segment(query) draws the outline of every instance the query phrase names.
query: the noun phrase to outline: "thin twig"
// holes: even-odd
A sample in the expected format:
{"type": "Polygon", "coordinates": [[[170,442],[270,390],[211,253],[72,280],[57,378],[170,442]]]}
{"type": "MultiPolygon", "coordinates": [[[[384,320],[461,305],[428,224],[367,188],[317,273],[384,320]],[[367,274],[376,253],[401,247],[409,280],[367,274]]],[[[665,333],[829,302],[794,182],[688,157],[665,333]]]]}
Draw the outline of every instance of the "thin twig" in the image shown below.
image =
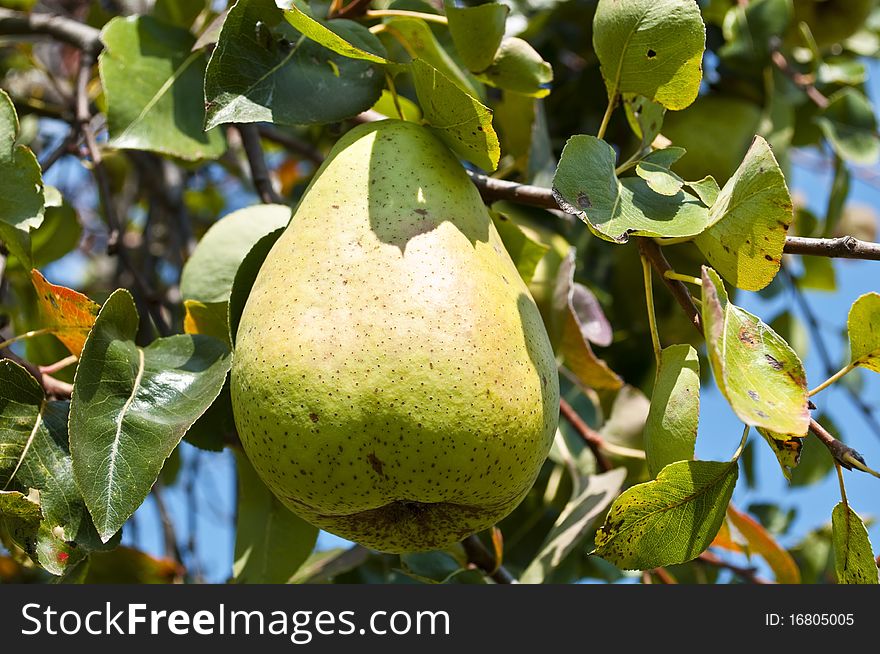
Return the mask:
{"type": "Polygon", "coordinates": [[[729,570],[747,582],[754,584],[771,584],[774,583],[757,575],[755,568],[739,566],[725,561],[709,551],[702,553],[696,560],[704,564],[712,566],[717,568],[729,570]]]}
{"type": "Polygon", "coordinates": [[[78,137],[78,130],[73,127],[58,146],[51,151],[44,159],[40,161],[40,165],[43,175],[59,160],[64,156],[72,153],[78,137]]]}
{"type": "Polygon", "coordinates": [[[236,127],[240,135],[243,147],[250,167],[253,184],[262,202],[268,204],[284,204],[285,200],[274,188],[260,141],[260,134],[255,124],[237,124],[236,127]]]}
{"type": "MultiPolygon", "coordinates": [[[[843,236],[836,238],[811,238],[790,236],[786,238],[784,253],[804,255],[867,260],[880,260],[880,243],[865,242],[852,236],[843,236]]],[[[468,175],[486,201],[506,200],[520,204],[548,209],[563,210],[554,196],[552,189],[539,186],[521,184],[514,182],[492,178],[485,175],[468,171],[468,175]]]]}
{"type": "Polygon", "coordinates": [[[160,519],[164,540],[165,556],[182,565],[183,559],[178,543],[174,525],[164,500],[163,486],[160,481],[153,485],[152,492],[160,519]]]}
{"type": "Polygon", "coordinates": [[[46,35],[73,46],[93,55],[97,55],[103,47],[100,38],[100,30],[75,20],[66,17],[44,13],[28,13],[6,9],[0,9],[0,35],[19,35],[23,36],[46,35]]]}
{"type": "Polygon", "coordinates": [[[667,260],[660,247],[655,241],[647,238],[638,238],[637,244],[640,252],[651,264],[658,273],[661,280],[687,315],[694,327],[701,333],[703,332],[702,319],[701,314],[694,302],[689,290],[685,284],[679,280],[669,278],[665,273],[673,269],[667,260]]]}
{"type": "Polygon", "coordinates": [[[92,123],[93,116],[91,112],[88,95],[88,84],[91,78],[91,72],[96,60],[96,55],[89,51],[84,51],[81,56],[81,60],[76,82],[75,111],[77,125],[82,136],[91,162],[91,170],[98,192],[99,201],[109,230],[107,249],[108,254],[117,255],[122,266],[128,270],[145,301],[157,330],[161,336],[168,336],[172,331],[162,312],[161,302],[131,260],[128,252],[121,240],[121,225],[112,197],[109,174],[104,164],[101,152],[92,123]]]}
{"type": "Polygon", "coordinates": [[[469,562],[479,568],[498,584],[512,584],[517,583],[516,579],[502,566],[497,565],[493,555],[489,551],[483,544],[476,535],[472,535],[463,540],[462,543],[469,562]]]}
{"type": "Polygon", "coordinates": [[[860,240],[852,236],[843,236],[835,238],[812,238],[789,236],[786,240],[783,251],[788,254],[808,255],[829,257],[880,261],[880,244],[860,240]]]}
{"type": "Polygon", "coordinates": [[[603,452],[604,440],[602,436],[588,425],[577,413],[571,405],[564,399],[560,397],[560,413],[578,433],[585,442],[593,454],[596,460],[597,468],[602,472],[607,472],[613,467],[603,452]]]}
{"type": "MultiPolygon", "coordinates": [[[[780,271],[786,276],[793,294],[794,299],[805,319],[812,338],[823,366],[826,376],[830,377],[835,374],[837,367],[833,362],[822,334],[818,319],[806,298],[797,280],[784,265],[780,271]]],[[[875,417],[873,408],[849,385],[841,385],[850,399],[859,411],[873,432],[880,438],[880,421],[875,417]]]]}
{"type": "Polygon", "coordinates": [[[771,44],[771,59],[776,68],[778,69],[796,85],[804,91],[808,97],[815,105],[821,109],[826,109],[829,104],[829,99],[816,88],[812,76],[804,75],[795,70],[790,64],[782,52],[779,50],[780,42],[778,38],[774,38],[771,44]]]}

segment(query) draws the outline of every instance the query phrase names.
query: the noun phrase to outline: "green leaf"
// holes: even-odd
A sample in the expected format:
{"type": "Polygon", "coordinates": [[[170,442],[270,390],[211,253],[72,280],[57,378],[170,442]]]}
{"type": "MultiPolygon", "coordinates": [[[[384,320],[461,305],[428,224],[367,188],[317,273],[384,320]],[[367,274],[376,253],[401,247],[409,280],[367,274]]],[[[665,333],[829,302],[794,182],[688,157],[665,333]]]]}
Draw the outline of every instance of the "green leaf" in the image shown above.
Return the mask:
{"type": "MultiPolygon", "coordinates": [[[[572,247],[566,259],[559,265],[553,299],[553,309],[557,318],[554,322],[555,330],[553,341],[559,343],[557,348],[566,366],[588,388],[617,390],[622,386],[623,380],[609,368],[606,362],[596,357],[589,343],[591,335],[597,333],[588,312],[578,312],[577,307],[585,303],[578,300],[578,296],[589,290],[574,282],[576,250],[572,247]]],[[[604,326],[600,326],[599,331],[603,330],[604,326]]]]}
{"type": "MultiPolygon", "coordinates": [[[[378,100],[385,78],[372,62],[352,59],[327,49],[302,35],[286,21],[284,11],[272,0],[239,0],[230,10],[207,68],[205,80],[205,98],[207,105],[207,127],[233,122],[273,122],[277,124],[324,124],[351,117],[371,107],[378,100]]],[[[385,54],[381,44],[364,26],[345,20],[332,21],[333,32],[346,42],[366,52],[385,54]]]]}
{"type": "Polygon", "coordinates": [[[454,61],[438,41],[430,27],[424,20],[411,18],[393,18],[386,21],[384,25],[386,31],[393,35],[396,40],[403,43],[407,55],[414,60],[421,60],[439,71],[452,83],[465,93],[475,96],[479,95],[478,88],[454,61]]]}
{"type": "Polygon", "coordinates": [[[654,478],[667,464],[693,459],[698,426],[700,399],[699,359],[696,350],[687,344],[678,344],[667,347],[662,351],[651,401],[651,405],[644,431],[645,448],[649,472],[654,478]]]}
{"type": "Polygon", "coordinates": [[[40,167],[32,151],[25,146],[15,144],[19,134],[19,123],[12,101],[4,90],[0,89],[0,237],[12,254],[28,269],[32,267],[30,231],[39,227],[43,221],[44,207],[43,186],[40,167]]]}
{"type": "Polygon", "coordinates": [[[793,219],[793,207],[783,174],[767,142],[758,136],[734,175],[726,183],[709,210],[711,227],[696,237],[695,242],[710,263],[727,281],[744,290],[760,290],[767,286],[777,274],[780,267],[787,231],[793,219]]]}
{"type": "Polygon", "coordinates": [[[530,283],[539,262],[549,250],[549,246],[532,239],[529,235],[505,214],[494,211],[489,211],[495,226],[507,251],[514,262],[521,277],[526,284],[530,283]]]}
{"type": "Polygon", "coordinates": [[[701,201],[705,205],[710,208],[714,205],[720,193],[720,188],[717,182],[710,174],[700,180],[693,182],[687,182],[687,185],[701,201]]]}
{"type": "Polygon", "coordinates": [[[519,38],[512,37],[504,39],[499,48],[491,65],[478,75],[478,79],[492,86],[537,98],[544,97],[550,93],[549,86],[553,79],[553,69],[529,43],[519,38]]]}
{"type": "Polygon", "coordinates": [[[284,228],[279,228],[267,234],[257,241],[244,258],[236,271],[229,298],[229,318],[230,340],[234,347],[236,339],[236,335],[242,312],[251,290],[262,265],[275,243],[283,233],[284,228]]]}
{"type": "Polygon", "coordinates": [[[77,543],[77,550],[88,551],[99,546],[97,535],[75,481],[69,452],[67,427],[69,403],[65,401],[47,401],[40,384],[21,366],[6,359],[0,361],[0,489],[28,494],[33,490],[39,493],[40,513],[38,524],[18,525],[20,532],[26,535],[22,548],[52,574],[60,575],[80,557],[69,543],[77,543]]]}
{"type": "Polygon", "coordinates": [[[368,51],[351,43],[343,36],[333,30],[335,23],[331,21],[325,23],[317,21],[299,9],[294,3],[284,10],[284,17],[286,21],[301,33],[331,51],[349,58],[362,60],[380,64],[391,63],[384,57],[368,51]]]}
{"type": "Polygon", "coordinates": [[[705,29],[698,5],[692,0],[600,0],[593,21],[593,45],[599,60],[610,99],[622,93],[637,93],[672,110],[684,109],[697,97],[702,76],[701,62],[705,44],[705,29]]]}
{"type": "Polygon", "coordinates": [[[457,52],[468,69],[475,72],[481,72],[492,64],[505,32],[506,20],[510,10],[506,5],[492,2],[475,6],[456,7],[453,3],[447,0],[444,4],[448,23],[448,28],[457,52]]]}
{"type": "Polygon", "coordinates": [[[6,518],[10,517],[23,520],[39,522],[41,518],[41,513],[39,501],[39,492],[32,492],[27,495],[17,491],[10,491],[2,490],[0,493],[0,517],[6,518]]]}
{"type": "Polygon", "coordinates": [[[670,170],[671,166],[685,154],[685,149],[673,146],[652,152],[639,161],[636,167],[636,172],[638,176],[645,180],[648,185],[654,192],[667,196],[676,196],[685,183],[679,176],[670,170]]]}
{"type": "MultiPolygon", "coordinates": [[[[44,218],[39,227],[30,232],[32,255],[31,265],[35,268],[40,268],[62,257],[78,246],[82,235],[82,228],[78,220],[75,209],[64,199],[56,187],[44,186],[44,218]]],[[[23,270],[24,266],[17,257],[7,259],[7,268],[23,270]]]]}
{"type": "Polygon", "coordinates": [[[720,528],[738,476],[738,466],[736,460],[728,462],[700,461],[682,461],[668,465],[661,471],[656,480],[634,486],[622,494],[613,504],[603,525],[596,534],[594,553],[623,569],[647,569],[687,562],[695,558],[709,546],[720,528]]]}
{"type": "Polygon", "coordinates": [[[776,38],[785,33],[792,18],[792,9],[791,0],[753,0],[746,5],[738,5],[727,12],[723,25],[725,44],[719,49],[719,54],[728,64],[749,69],[762,64],[769,59],[771,39],[776,38]]]}
{"type": "Polygon", "coordinates": [[[416,103],[403,96],[398,95],[395,103],[395,96],[387,89],[383,89],[379,100],[373,105],[372,109],[380,114],[394,118],[398,118],[412,122],[420,122],[422,118],[421,110],[416,103]],[[401,116],[398,111],[398,106],[403,115],[401,116]]]}
{"type": "Polygon", "coordinates": [[[810,418],[804,369],[799,357],[778,334],[752,314],[729,302],[723,283],[715,271],[704,266],[702,274],[702,316],[709,358],[716,383],[739,418],[747,424],[775,432],[782,438],[789,436],[804,436],[807,432],[810,418]]]}
{"type": "Polygon", "coordinates": [[[214,452],[219,452],[223,450],[226,444],[236,442],[238,438],[234,420],[231,398],[229,379],[227,379],[221,391],[217,398],[189,429],[184,437],[187,442],[201,449],[214,452]]]}
{"type": "Polygon", "coordinates": [[[838,583],[843,584],[878,584],[878,570],[867,531],[861,519],[847,504],[840,502],[835,507],[832,513],[832,530],[835,567],[838,583]]]}
{"type": "Polygon", "coordinates": [[[189,28],[200,14],[207,8],[208,0],[156,0],[155,4],[153,8],[152,15],[158,19],[171,24],[189,28]]]}
{"type": "Polygon", "coordinates": [[[234,566],[233,575],[236,583],[284,583],[289,581],[311,554],[317,539],[318,529],[303,520],[284,507],[262,482],[244,454],[236,452],[239,488],[234,566]]]}
{"type": "Polygon", "coordinates": [[[671,196],[660,195],[651,190],[645,181],[637,177],[629,177],[619,181],[615,174],[615,153],[611,146],[604,141],[588,135],[577,135],[570,137],[563,150],[553,182],[553,194],[562,208],[585,221],[596,235],[606,240],[619,243],[626,243],[630,236],[675,237],[695,236],[704,230],[709,222],[709,211],[697,198],[683,191],[671,196]]]}
{"type": "Polygon", "coordinates": [[[203,336],[177,335],[157,340],[144,349],[134,343],[139,321],[133,299],[127,291],[119,289],[104,304],[86,342],[76,373],[70,412],[70,445],[75,478],[104,543],[116,533],[148,495],[165,461],[196,419],[201,416],[219,394],[230,366],[231,358],[227,347],[216,339],[203,336]]]}
{"type": "Polygon", "coordinates": [[[801,263],[803,270],[802,274],[798,277],[797,282],[798,286],[802,289],[808,289],[827,292],[832,292],[837,289],[836,274],[833,259],[824,257],[803,257],[801,263]]]}
{"type": "Polygon", "coordinates": [[[148,15],[114,18],[102,30],[101,37],[105,47],[99,58],[99,70],[106,99],[110,146],[122,149],[148,150],[189,160],[218,158],[226,149],[225,138],[220,130],[204,131],[204,99],[202,91],[207,59],[203,51],[191,51],[196,39],[187,29],[167,24],[148,15]]]}
{"type": "Polygon", "coordinates": [[[416,92],[423,112],[424,118],[440,139],[458,155],[485,170],[491,171],[496,170],[500,156],[500,148],[497,136],[492,125],[492,111],[475,98],[464,91],[441,72],[421,59],[415,59],[412,63],[412,71],[416,92]]]}
{"type": "Polygon", "coordinates": [[[861,296],[853,304],[848,315],[848,330],[850,342],[851,360],[853,364],[880,373],[880,294],[873,292],[861,296]]]}
{"type": "Polygon", "coordinates": [[[861,165],[871,165],[877,162],[880,152],[880,140],[877,135],[877,122],[873,107],[867,97],[854,87],[845,87],[831,96],[827,107],[816,120],[822,132],[838,155],[844,160],[861,165]]]}
{"type": "Polygon", "coordinates": [[[640,95],[627,94],[624,98],[624,106],[627,120],[633,132],[641,141],[641,149],[647,148],[661,132],[666,111],[665,107],[640,95]]]}
{"type": "Polygon", "coordinates": [[[200,334],[213,337],[223,342],[230,348],[228,320],[228,301],[220,302],[204,303],[194,300],[184,300],[184,334],[200,334]]]}
{"type": "Polygon", "coordinates": [[[291,217],[291,208],[285,205],[264,205],[260,204],[234,211],[213,224],[202,238],[184,267],[181,276],[180,291],[183,299],[207,303],[225,302],[229,299],[236,273],[246,255],[258,241],[266,235],[287,225],[291,217]]]}
{"type": "Polygon", "coordinates": [[[794,473],[798,468],[806,439],[801,436],[792,436],[769,431],[763,428],[758,428],[758,431],[766,441],[775,455],[785,478],[791,482],[794,473]]]}
{"type": "Polygon", "coordinates": [[[520,582],[532,584],[543,583],[549,575],[578,545],[586,535],[590,525],[618,495],[626,476],[626,468],[618,468],[602,474],[588,476],[586,486],[575,496],[570,499],[552,527],[538,553],[520,577],[520,582]]]}

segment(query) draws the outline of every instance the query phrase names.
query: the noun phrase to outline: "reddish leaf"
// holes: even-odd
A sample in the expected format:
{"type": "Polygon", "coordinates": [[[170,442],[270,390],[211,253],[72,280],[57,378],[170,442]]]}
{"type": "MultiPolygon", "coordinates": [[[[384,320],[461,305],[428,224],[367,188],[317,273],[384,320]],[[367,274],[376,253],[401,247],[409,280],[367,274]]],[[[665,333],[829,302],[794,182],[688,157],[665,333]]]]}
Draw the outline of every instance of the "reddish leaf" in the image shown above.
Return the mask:
{"type": "Polygon", "coordinates": [[[778,583],[797,584],[801,582],[800,570],[791,555],[777,543],[761,524],[745,513],[739,511],[730,504],[726,515],[732,524],[747,542],[749,553],[761,555],[773,571],[778,583]]]}
{"type": "Polygon", "coordinates": [[[32,280],[38,296],[38,304],[43,317],[44,327],[53,334],[76,356],[80,356],[90,330],[101,307],[86,296],[71,289],[49,283],[38,270],[32,269],[32,280]]]}

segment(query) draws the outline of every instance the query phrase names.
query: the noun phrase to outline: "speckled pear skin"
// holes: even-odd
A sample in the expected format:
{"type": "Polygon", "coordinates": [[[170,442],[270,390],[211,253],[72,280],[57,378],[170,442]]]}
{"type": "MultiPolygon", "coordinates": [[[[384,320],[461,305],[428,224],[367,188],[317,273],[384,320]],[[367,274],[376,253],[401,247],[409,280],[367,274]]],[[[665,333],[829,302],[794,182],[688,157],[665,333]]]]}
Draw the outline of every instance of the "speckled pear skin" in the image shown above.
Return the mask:
{"type": "Polygon", "coordinates": [[[448,149],[424,127],[399,121],[384,121],[355,128],[339,141],[307,191],[289,225],[263,264],[241,317],[230,380],[234,414],[244,450],[263,481],[288,508],[322,529],[376,550],[395,553],[443,548],[496,523],[516,507],[531,487],[550,448],[558,420],[559,387],[555,360],[540,314],[501,241],[476,190],[448,149]]]}

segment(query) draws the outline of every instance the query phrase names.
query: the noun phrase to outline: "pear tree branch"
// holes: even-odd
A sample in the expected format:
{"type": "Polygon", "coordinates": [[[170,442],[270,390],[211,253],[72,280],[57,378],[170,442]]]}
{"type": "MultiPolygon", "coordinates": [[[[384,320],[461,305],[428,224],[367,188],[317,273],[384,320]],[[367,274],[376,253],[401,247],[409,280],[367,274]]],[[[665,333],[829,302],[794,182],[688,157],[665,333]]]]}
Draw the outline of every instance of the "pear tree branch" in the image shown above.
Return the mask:
{"type": "Polygon", "coordinates": [[[284,204],[284,199],[275,189],[266,162],[260,139],[260,132],[255,124],[237,124],[236,128],[239,134],[250,168],[253,184],[262,202],[266,204],[284,204]]]}

